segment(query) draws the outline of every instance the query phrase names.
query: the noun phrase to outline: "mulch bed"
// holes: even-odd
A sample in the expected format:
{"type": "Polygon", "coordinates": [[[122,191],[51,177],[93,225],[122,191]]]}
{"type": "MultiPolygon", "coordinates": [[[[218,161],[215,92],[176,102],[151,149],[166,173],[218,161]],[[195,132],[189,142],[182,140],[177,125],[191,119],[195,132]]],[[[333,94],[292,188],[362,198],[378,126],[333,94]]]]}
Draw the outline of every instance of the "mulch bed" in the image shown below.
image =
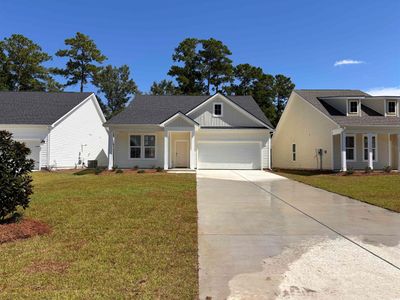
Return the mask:
{"type": "Polygon", "coordinates": [[[51,231],[50,227],[46,224],[42,222],[36,220],[28,219],[23,219],[16,222],[12,222],[0,224],[0,244],[17,240],[22,239],[26,239],[38,235],[42,235],[50,233],[51,231]]]}

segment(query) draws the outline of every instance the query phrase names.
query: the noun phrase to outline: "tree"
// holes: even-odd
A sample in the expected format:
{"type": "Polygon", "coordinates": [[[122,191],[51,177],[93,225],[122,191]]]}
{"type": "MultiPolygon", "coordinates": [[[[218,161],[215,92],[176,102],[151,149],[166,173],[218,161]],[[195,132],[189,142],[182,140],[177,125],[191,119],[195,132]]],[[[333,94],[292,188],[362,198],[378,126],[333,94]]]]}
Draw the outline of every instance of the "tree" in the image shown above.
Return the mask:
{"type": "Polygon", "coordinates": [[[0,89],[14,91],[26,91],[30,90],[37,91],[46,91],[49,82],[55,82],[53,78],[49,75],[49,70],[42,64],[52,59],[51,56],[44,52],[41,47],[23,35],[18,34],[14,34],[0,42],[0,89]]]}
{"type": "Polygon", "coordinates": [[[65,57],[69,59],[65,69],[55,68],[52,71],[56,74],[64,76],[67,80],[66,86],[80,84],[80,91],[83,92],[84,85],[88,83],[90,79],[93,79],[95,75],[99,70],[98,64],[100,64],[107,59],[106,56],[102,55],[93,40],[90,39],[87,35],[77,32],[75,37],[66,39],[65,44],[69,49],[59,50],[56,52],[56,56],[61,57],[65,57]]]}
{"type": "Polygon", "coordinates": [[[181,63],[181,65],[173,65],[170,69],[168,73],[169,76],[175,77],[176,82],[178,83],[178,87],[179,91],[183,94],[190,95],[195,95],[204,94],[205,90],[202,74],[200,66],[201,62],[197,49],[199,45],[199,40],[194,38],[187,38],[181,42],[176,49],[172,57],[173,61],[181,63]]]}
{"type": "Polygon", "coordinates": [[[277,123],[279,120],[286,105],[288,99],[295,86],[295,85],[291,80],[290,78],[285,76],[281,74],[279,74],[275,76],[274,92],[275,94],[276,117],[275,123],[277,123]]]}
{"type": "Polygon", "coordinates": [[[179,94],[179,90],[175,87],[174,83],[170,80],[166,80],[164,79],[157,83],[158,82],[153,82],[153,83],[150,89],[150,94],[155,95],[174,95],[179,94]]]}
{"type": "Polygon", "coordinates": [[[0,214],[0,221],[2,221],[16,211],[18,206],[20,206],[24,209],[28,207],[30,200],[29,196],[33,193],[31,181],[32,182],[30,174],[34,166],[34,161],[26,158],[30,153],[30,149],[26,147],[24,143],[19,142],[12,140],[12,134],[6,131],[0,131],[0,214]]]}
{"type": "Polygon", "coordinates": [[[264,74],[262,69],[258,67],[253,66],[249,64],[240,64],[233,68],[235,69],[233,71],[235,81],[231,85],[226,87],[225,90],[228,94],[243,95],[252,95],[254,91],[256,83],[261,79],[264,74]]]}
{"type": "Polygon", "coordinates": [[[120,67],[115,67],[108,65],[95,74],[93,82],[98,88],[100,93],[104,94],[104,95],[108,102],[103,106],[103,110],[105,107],[105,114],[108,119],[123,110],[128,102],[134,94],[138,93],[138,89],[136,84],[130,77],[130,71],[128,66],[124,65],[120,67]]]}
{"type": "Polygon", "coordinates": [[[207,40],[200,40],[202,47],[199,51],[200,61],[200,66],[201,72],[206,83],[206,90],[209,94],[211,86],[214,92],[221,92],[220,86],[226,83],[231,83],[233,75],[233,71],[232,60],[228,56],[232,55],[231,51],[221,41],[211,38],[207,40]]]}

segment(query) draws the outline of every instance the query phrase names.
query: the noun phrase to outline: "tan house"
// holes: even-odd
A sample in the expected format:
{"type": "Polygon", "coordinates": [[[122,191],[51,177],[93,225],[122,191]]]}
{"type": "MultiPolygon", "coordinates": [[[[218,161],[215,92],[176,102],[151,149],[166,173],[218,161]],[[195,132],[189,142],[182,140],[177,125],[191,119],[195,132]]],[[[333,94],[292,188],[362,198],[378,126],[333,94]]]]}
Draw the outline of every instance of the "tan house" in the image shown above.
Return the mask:
{"type": "Polygon", "coordinates": [[[383,169],[386,165],[399,170],[400,130],[400,123],[399,108],[400,96],[373,96],[358,90],[294,90],[291,95],[272,139],[272,166],[277,168],[300,169],[317,169],[346,171],[350,168],[355,169],[364,169],[368,166],[372,169],[383,169]]]}
{"type": "Polygon", "coordinates": [[[138,95],[125,110],[104,124],[109,130],[109,168],[131,168],[135,166],[142,168],[160,167],[166,169],[259,169],[270,168],[270,137],[273,127],[253,98],[249,96],[226,96],[218,93],[212,96],[160,96],[138,95]]]}

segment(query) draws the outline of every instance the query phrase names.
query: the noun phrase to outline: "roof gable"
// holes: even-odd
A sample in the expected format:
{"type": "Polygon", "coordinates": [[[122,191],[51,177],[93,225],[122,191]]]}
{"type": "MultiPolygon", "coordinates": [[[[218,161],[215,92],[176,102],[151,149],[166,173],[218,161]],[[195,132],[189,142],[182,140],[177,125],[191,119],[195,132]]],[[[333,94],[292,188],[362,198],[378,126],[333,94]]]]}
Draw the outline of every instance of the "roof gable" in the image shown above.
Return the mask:
{"type": "MultiPolygon", "coordinates": [[[[120,113],[107,122],[106,125],[149,124],[159,124],[180,111],[184,114],[186,114],[201,104],[212,96],[207,95],[197,96],[188,96],[182,95],[176,96],[164,96],[142,95],[137,95],[124,111],[120,113]]],[[[272,125],[251,96],[229,96],[228,99],[241,108],[246,111],[257,119],[266,124],[272,128],[272,125]]]]}
{"type": "Polygon", "coordinates": [[[57,93],[43,92],[0,92],[0,124],[14,124],[37,125],[52,125],[85,100],[94,93],[55,92],[57,93]]]}

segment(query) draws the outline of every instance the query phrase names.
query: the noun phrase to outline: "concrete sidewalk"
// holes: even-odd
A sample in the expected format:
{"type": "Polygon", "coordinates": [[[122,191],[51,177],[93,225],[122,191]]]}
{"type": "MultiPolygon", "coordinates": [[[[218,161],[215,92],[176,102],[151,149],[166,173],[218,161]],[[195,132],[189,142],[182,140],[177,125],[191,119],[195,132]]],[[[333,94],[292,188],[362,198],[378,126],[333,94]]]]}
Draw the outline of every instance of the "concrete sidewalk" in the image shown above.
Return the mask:
{"type": "Polygon", "coordinates": [[[199,219],[199,257],[200,299],[204,299],[208,296],[214,299],[297,299],[321,298],[326,299],[373,299],[380,298],[391,299],[400,298],[400,289],[396,282],[400,282],[400,231],[400,215],[392,212],[302,184],[273,174],[260,171],[207,171],[199,170],[197,174],[197,184],[199,219]]]}

